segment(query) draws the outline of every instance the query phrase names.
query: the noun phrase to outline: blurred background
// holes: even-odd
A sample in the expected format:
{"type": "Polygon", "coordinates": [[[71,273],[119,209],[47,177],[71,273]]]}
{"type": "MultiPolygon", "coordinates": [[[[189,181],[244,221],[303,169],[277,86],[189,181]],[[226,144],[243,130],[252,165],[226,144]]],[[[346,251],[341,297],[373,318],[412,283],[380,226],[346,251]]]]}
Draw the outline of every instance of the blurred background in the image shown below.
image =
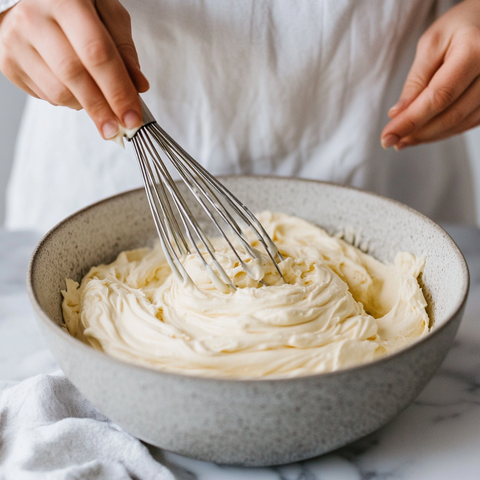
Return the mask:
{"type": "Polygon", "coordinates": [[[25,93],[13,85],[0,73],[0,225],[3,225],[4,220],[5,198],[5,191],[9,176],[14,153],[16,134],[19,126],[26,97],[25,93]]]}
{"type": "MultiPolygon", "coordinates": [[[[14,154],[15,144],[17,131],[19,127],[26,96],[23,92],[14,86],[0,74],[0,226],[4,223],[5,193],[7,185],[14,154]]],[[[480,227],[480,127],[471,131],[466,134],[471,155],[476,187],[477,223],[480,227]]]]}

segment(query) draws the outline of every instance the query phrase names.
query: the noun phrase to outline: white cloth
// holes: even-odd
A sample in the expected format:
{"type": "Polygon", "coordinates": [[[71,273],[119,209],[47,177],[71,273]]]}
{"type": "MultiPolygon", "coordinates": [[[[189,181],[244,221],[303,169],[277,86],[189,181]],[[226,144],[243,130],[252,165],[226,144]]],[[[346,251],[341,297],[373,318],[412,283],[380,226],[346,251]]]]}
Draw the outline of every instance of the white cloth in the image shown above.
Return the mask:
{"type": "MultiPolygon", "coordinates": [[[[160,124],[194,156],[215,174],[235,173],[285,175],[328,180],[364,188],[392,197],[408,204],[439,221],[475,223],[473,182],[463,136],[398,152],[381,150],[379,139],[381,129],[386,124],[388,108],[397,100],[419,38],[436,16],[441,2],[436,0],[307,0],[282,2],[273,0],[244,0],[240,2],[212,0],[126,0],[125,5],[132,15],[133,31],[142,66],[152,86],[145,99],[160,124]]],[[[122,151],[115,143],[103,141],[84,112],[76,112],[31,99],[28,104],[18,143],[17,154],[8,193],[6,225],[11,228],[31,228],[45,230],[75,210],[98,199],[142,184],[132,149],[122,151]]]]}
{"type": "Polygon", "coordinates": [[[37,375],[22,382],[0,382],[0,480],[61,480],[65,479],[114,480],[130,479],[147,480],[174,480],[173,474],[165,467],[153,459],[145,445],[121,429],[100,413],[82,396],[63,374],[37,375]]]}
{"type": "Polygon", "coordinates": [[[21,0],[0,0],[0,13],[3,12],[19,2],[21,0]]]}

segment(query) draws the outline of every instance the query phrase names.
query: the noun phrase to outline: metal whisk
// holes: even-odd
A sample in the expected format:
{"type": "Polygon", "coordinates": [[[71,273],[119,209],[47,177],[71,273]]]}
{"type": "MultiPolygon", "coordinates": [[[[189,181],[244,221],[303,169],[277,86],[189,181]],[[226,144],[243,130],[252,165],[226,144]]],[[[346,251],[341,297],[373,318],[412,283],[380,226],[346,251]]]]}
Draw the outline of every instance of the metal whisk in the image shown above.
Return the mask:
{"type": "Polygon", "coordinates": [[[245,205],[239,200],[222,184],[193,158],[159,126],[142,99],[143,126],[129,139],[133,144],[142,174],[148,201],[164,253],[172,272],[185,283],[193,283],[181,261],[194,248],[217,289],[223,292],[237,289],[215,257],[215,249],[209,239],[196,220],[165,165],[164,158],[168,159],[192,194],[202,207],[231,249],[245,272],[253,279],[264,283],[262,278],[257,278],[261,270],[250,267],[243,259],[232,243],[232,238],[227,235],[222,225],[228,226],[230,231],[251,259],[262,260],[259,252],[250,245],[244,232],[235,217],[239,219],[254,232],[257,239],[261,243],[279,275],[283,279],[276,259],[283,260],[282,255],[261,224],[245,205]],[[174,214],[174,209],[178,214],[179,222],[174,214]],[[200,250],[202,246],[205,250],[204,255],[200,250]]]}

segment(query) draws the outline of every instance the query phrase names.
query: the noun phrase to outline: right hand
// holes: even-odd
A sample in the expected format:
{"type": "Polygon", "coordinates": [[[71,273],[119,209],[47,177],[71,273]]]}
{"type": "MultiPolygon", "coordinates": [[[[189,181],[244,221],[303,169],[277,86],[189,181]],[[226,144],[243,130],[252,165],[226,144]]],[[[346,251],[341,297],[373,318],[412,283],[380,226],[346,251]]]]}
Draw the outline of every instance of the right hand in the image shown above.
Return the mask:
{"type": "Polygon", "coordinates": [[[62,105],[78,110],[84,108],[104,138],[109,139],[115,137],[119,130],[119,121],[125,128],[137,128],[142,124],[140,103],[138,93],[149,89],[148,82],[141,71],[131,33],[130,16],[118,0],[23,0],[0,15],[0,70],[9,80],[32,96],[43,99],[54,105],[62,105]]]}

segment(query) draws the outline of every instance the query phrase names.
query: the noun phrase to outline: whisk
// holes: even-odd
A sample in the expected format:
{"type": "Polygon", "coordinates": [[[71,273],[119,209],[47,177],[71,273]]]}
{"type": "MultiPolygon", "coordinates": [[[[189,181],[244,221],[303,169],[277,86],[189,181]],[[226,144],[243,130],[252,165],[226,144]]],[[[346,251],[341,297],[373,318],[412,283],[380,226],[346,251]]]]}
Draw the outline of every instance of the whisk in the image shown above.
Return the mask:
{"type": "Polygon", "coordinates": [[[195,160],[173,139],[160,127],[141,98],[143,125],[128,140],[132,142],[143,178],[148,202],[166,259],[174,275],[185,284],[193,283],[181,260],[194,249],[217,289],[224,292],[237,289],[215,256],[215,248],[195,218],[167,168],[164,159],[169,161],[233,252],[242,268],[251,278],[264,284],[262,269],[258,268],[258,262],[246,262],[232,243],[232,237],[226,234],[225,225],[251,260],[263,261],[260,252],[252,247],[239,223],[251,229],[269,257],[280,277],[283,277],[277,262],[283,260],[281,253],[261,224],[246,206],[238,199],[220,182],[195,160]]]}

